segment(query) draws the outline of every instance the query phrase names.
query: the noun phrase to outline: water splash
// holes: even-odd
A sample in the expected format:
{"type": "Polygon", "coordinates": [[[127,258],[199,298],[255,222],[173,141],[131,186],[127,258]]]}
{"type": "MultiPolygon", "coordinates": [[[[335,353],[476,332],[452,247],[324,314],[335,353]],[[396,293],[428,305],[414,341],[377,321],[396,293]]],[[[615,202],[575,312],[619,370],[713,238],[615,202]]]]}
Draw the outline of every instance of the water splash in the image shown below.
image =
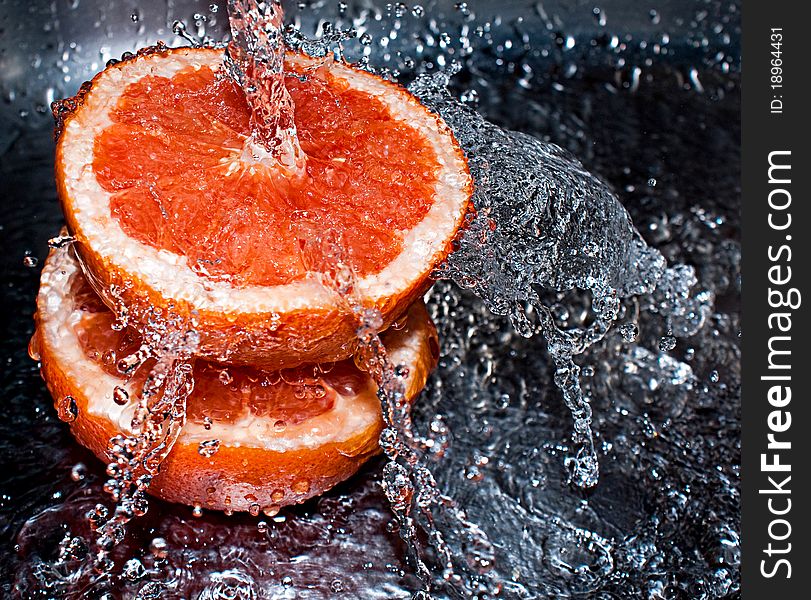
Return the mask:
{"type": "Polygon", "coordinates": [[[359,367],[370,374],[376,384],[385,426],[380,435],[380,446],[388,460],[383,469],[382,486],[396,520],[396,529],[406,545],[406,549],[427,594],[436,587],[471,593],[495,593],[498,589],[499,583],[490,577],[494,551],[486,535],[456,504],[453,499],[441,493],[426,457],[441,450],[442,441],[436,437],[421,437],[415,428],[411,416],[411,406],[406,395],[405,382],[407,371],[392,362],[380,337],[383,319],[379,309],[364,307],[356,295],[355,275],[345,258],[346,245],[335,232],[329,230],[311,239],[303,240],[303,255],[309,271],[318,274],[322,285],[334,292],[342,308],[356,315],[358,344],[354,359],[359,367]],[[431,551],[423,545],[423,535],[431,551]]]}
{"type": "Polygon", "coordinates": [[[711,307],[711,295],[689,296],[696,279],[688,268],[667,268],[663,255],[645,243],[621,203],[607,185],[585,169],[572,155],[555,145],[521,133],[508,131],[490,123],[447,91],[452,71],[417,78],[409,89],[449,124],[467,155],[475,184],[474,201],[478,214],[437,276],[448,277],[480,297],[494,314],[507,315],[518,333],[526,337],[542,331],[556,368],[554,380],[572,414],[574,425],[573,440],[579,449],[567,459],[573,484],[586,489],[598,484],[599,468],[591,425],[592,408],[580,385],[580,368],[573,359],[604,338],[619,313],[621,297],[649,294],[658,288],[660,312],[681,325],[681,334],[695,333],[705,318],[681,320],[686,315],[706,315],[711,307]],[[562,328],[551,305],[544,301],[544,290],[591,292],[590,323],[584,327],[562,328]]]}
{"type": "MultiPolygon", "coordinates": [[[[120,372],[132,375],[140,368],[148,368],[149,372],[139,393],[130,424],[133,434],[116,436],[108,442],[108,452],[111,458],[106,470],[109,479],[104,483],[104,489],[114,502],[112,513],[103,508],[97,508],[87,516],[97,535],[96,542],[97,552],[94,559],[94,570],[103,577],[109,577],[115,567],[109,553],[124,540],[127,525],[133,518],[143,516],[148,510],[147,489],[176,442],[186,420],[186,401],[193,388],[191,357],[196,349],[198,338],[196,332],[173,320],[170,315],[167,320],[153,321],[153,331],[144,336],[153,343],[143,345],[136,354],[120,359],[118,365],[120,372]]],[[[113,392],[113,402],[121,403],[121,390],[117,387],[113,392]]]]}
{"type": "Polygon", "coordinates": [[[251,110],[251,143],[246,146],[245,158],[254,160],[273,159],[293,173],[301,171],[307,159],[299,146],[293,114],[294,108],[292,100],[284,85],[284,69],[283,8],[278,0],[257,1],[253,0],[228,0],[228,9],[232,40],[227,46],[225,63],[227,72],[242,88],[251,110]]]}

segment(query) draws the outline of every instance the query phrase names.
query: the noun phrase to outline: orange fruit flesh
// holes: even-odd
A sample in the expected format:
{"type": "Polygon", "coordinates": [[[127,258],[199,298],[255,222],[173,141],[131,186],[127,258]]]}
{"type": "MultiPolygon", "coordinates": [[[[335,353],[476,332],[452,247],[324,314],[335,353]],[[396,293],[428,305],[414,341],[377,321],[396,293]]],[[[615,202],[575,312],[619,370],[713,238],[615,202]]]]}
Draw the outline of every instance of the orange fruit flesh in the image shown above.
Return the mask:
{"type": "Polygon", "coordinates": [[[307,68],[289,64],[285,83],[295,104],[295,121],[301,147],[307,156],[306,172],[299,178],[285,179],[262,163],[242,161],[244,143],[249,134],[250,111],[240,88],[208,67],[183,70],[171,78],[149,76],[128,85],[110,113],[113,122],[95,138],[93,168],[100,185],[111,194],[110,211],[126,233],[144,243],[188,257],[189,265],[201,276],[227,280],[236,285],[280,285],[302,279],[313,265],[321,264],[323,249],[307,244],[329,229],[341,240],[342,259],[361,277],[378,272],[401,252],[403,235],[422,220],[431,207],[440,166],[435,152],[421,132],[401,121],[394,120],[382,102],[370,94],[349,88],[346,82],[330,74],[327,67],[307,68]]]}
{"type": "MultiPolygon", "coordinates": [[[[248,414],[270,420],[278,431],[297,425],[326,413],[333,408],[337,394],[353,397],[367,385],[368,375],[360,371],[350,359],[325,365],[303,365],[293,369],[271,372],[251,367],[222,365],[197,359],[193,367],[194,389],[187,401],[187,420],[201,424],[213,422],[224,424],[234,423],[248,414]]],[[[113,330],[115,318],[86,282],[77,292],[76,303],[82,315],[72,326],[86,356],[101,366],[106,372],[123,380],[125,376],[118,368],[118,360],[136,352],[141,345],[141,336],[132,329],[113,330]]],[[[152,364],[148,360],[132,375],[132,383],[140,387],[152,364]]]]}

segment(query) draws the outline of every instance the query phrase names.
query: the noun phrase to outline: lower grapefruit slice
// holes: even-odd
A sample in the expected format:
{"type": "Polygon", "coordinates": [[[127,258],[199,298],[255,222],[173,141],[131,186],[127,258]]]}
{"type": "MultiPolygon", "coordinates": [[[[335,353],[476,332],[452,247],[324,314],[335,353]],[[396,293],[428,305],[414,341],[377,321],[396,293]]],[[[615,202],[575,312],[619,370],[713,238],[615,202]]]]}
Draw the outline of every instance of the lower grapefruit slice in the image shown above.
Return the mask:
{"type": "MultiPolygon", "coordinates": [[[[148,491],[166,500],[220,510],[274,513],[281,506],[302,502],[352,475],[367,459],[379,451],[378,438],[383,425],[375,383],[350,360],[328,365],[310,365],[273,373],[253,368],[217,365],[199,359],[194,365],[195,388],[187,400],[187,420],[175,445],[148,491]]],[[[110,328],[115,317],[90,288],[71,250],[65,248],[52,251],[44,267],[37,303],[37,327],[31,348],[41,361],[43,377],[59,408],[68,396],[73,399],[71,430],[78,441],[104,460],[110,460],[106,448],[113,435],[133,435],[130,425],[147,364],[128,378],[117,370],[116,361],[141,345],[138,334],[132,330],[116,331],[110,328]],[[116,386],[126,391],[113,401],[116,386]]],[[[401,323],[382,334],[393,361],[406,367],[406,386],[409,402],[420,392],[439,355],[436,331],[421,300],[411,306],[401,323]]]]}
{"type": "Polygon", "coordinates": [[[356,317],[341,295],[351,295],[353,305],[380,309],[384,328],[398,318],[426,290],[432,269],[446,256],[469,207],[472,185],[464,155],[448,127],[400,86],[337,61],[288,54],[285,83],[295,106],[294,121],[307,166],[294,173],[256,152],[250,141],[250,113],[242,91],[224,75],[222,50],[201,48],[166,49],[160,46],[109,67],[95,77],[78,97],[60,105],[55,173],[60,199],[80,259],[95,289],[116,312],[124,309],[135,326],[169,312],[187,321],[201,336],[198,354],[222,362],[277,368],[348,357],[354,352],[356,317]],[[334,284],[322,285],[325,272],[334,284]]]}

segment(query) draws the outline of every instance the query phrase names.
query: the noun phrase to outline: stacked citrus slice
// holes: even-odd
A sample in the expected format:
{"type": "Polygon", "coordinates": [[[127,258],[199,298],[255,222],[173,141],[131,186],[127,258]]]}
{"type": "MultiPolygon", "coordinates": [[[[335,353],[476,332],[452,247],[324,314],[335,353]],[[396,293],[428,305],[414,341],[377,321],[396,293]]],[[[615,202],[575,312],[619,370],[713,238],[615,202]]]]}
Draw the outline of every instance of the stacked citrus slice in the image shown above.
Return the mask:
{"type": "Polygon", "coordinates": [[[354,365],[358,308],[376,309],[382,317],[383,339],[394,361],[407,367],[407,395],[411,400],[422,388],[439,354],[435,330],[420,299],[430,283],[430,272],[446,255],[470,208],[472,186],[464,156],[446,125],[400,87],[337,61],[287,55],[285,84],[295,104],[296,128],[307,165],[294,174],[252,151],[249,110],[241,89],[225,76],[221,50],[158,47],[108,67],[58,111],[56,182],[73,245],[53,251],[43,271],[35,338],[45,379],[57,402],[71,395],[79,412],[71,428],[80,442],[104,457],[108,439],[117,433],[127,433],[144,375],[122,373],[111,358],[124,356],[152,338],[156,320],[171,318],[198,333],[193,370],[195,387],[187,403],[187,423],[150,490],[169,500],[228,510],[268,509],[301,501],[350,476],[376,449],[382,422],[374,381],[354,365]],[[126,389],[128,402],[112,402],[112,389],[126,389]]]}

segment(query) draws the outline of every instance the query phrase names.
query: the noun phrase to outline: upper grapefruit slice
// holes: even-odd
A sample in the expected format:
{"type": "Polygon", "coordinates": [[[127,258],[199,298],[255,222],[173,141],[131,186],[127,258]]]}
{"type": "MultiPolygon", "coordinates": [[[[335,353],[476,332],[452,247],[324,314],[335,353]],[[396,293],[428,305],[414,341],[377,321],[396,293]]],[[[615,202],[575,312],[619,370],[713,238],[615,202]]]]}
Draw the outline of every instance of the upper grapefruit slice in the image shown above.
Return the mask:
{"type": "Polygon", "coordinates": [[[469,207],[472,185],[464,155],[447,126],[401,87],[336,61],[289,54],[286,60],[286,85],[295,105],[295,122],[307,167],[294,173],[255,154],[249,139],[250,113],[241,89],[224,75],[222,50],[198,48],[156,48],[107,68],[86,85],[62,124],[56,152],[56,176],[61,203],[81,261],[95,289],[116,312],[123,306],[135,325],[171,310],[201,334],[199,353],[214,360],[274,368],[345,358],[354,352],[356,318],[332,286],[323,286],[320,273],[329,273],[357,305],[379,308],[386,327],[428,288],[430,271],[445,257],[469,207]]]}
{"type": "MultiPolygon", "coordinates": [[[[322,492],[353,474],[363,462],[379,450],[378,440],[383,424],[376,386],[369,375],[358,370],[351,360],[273,372],[247,367],[224,366],[198,359],[193,366],[194,388],[187,400],[185,425],[148,492],[171,501],[221,510],[274,512],[281,506],[297,503],[322,492]]],[[[114,316],[90,288],[71,250],[65,248],[52,251],[44,267],[37,302],[37,325],[31,352],[40,358],[43,377],[59,408],[69,395],[75,403],[70,428],[78,441],[108,462],[108,440],[119,434],[132,435],[131,422],[149,364],[127,377],[115,369],[116,359],[139,347],[138,332],[111,330],[114,316]]],[[[393,361],[404,366],[406,397],[411,402],[422,389],[439,356],[436,331],[421,300],[416,302],[398,325],[387,330],[382,337],[393,361]]]]}

